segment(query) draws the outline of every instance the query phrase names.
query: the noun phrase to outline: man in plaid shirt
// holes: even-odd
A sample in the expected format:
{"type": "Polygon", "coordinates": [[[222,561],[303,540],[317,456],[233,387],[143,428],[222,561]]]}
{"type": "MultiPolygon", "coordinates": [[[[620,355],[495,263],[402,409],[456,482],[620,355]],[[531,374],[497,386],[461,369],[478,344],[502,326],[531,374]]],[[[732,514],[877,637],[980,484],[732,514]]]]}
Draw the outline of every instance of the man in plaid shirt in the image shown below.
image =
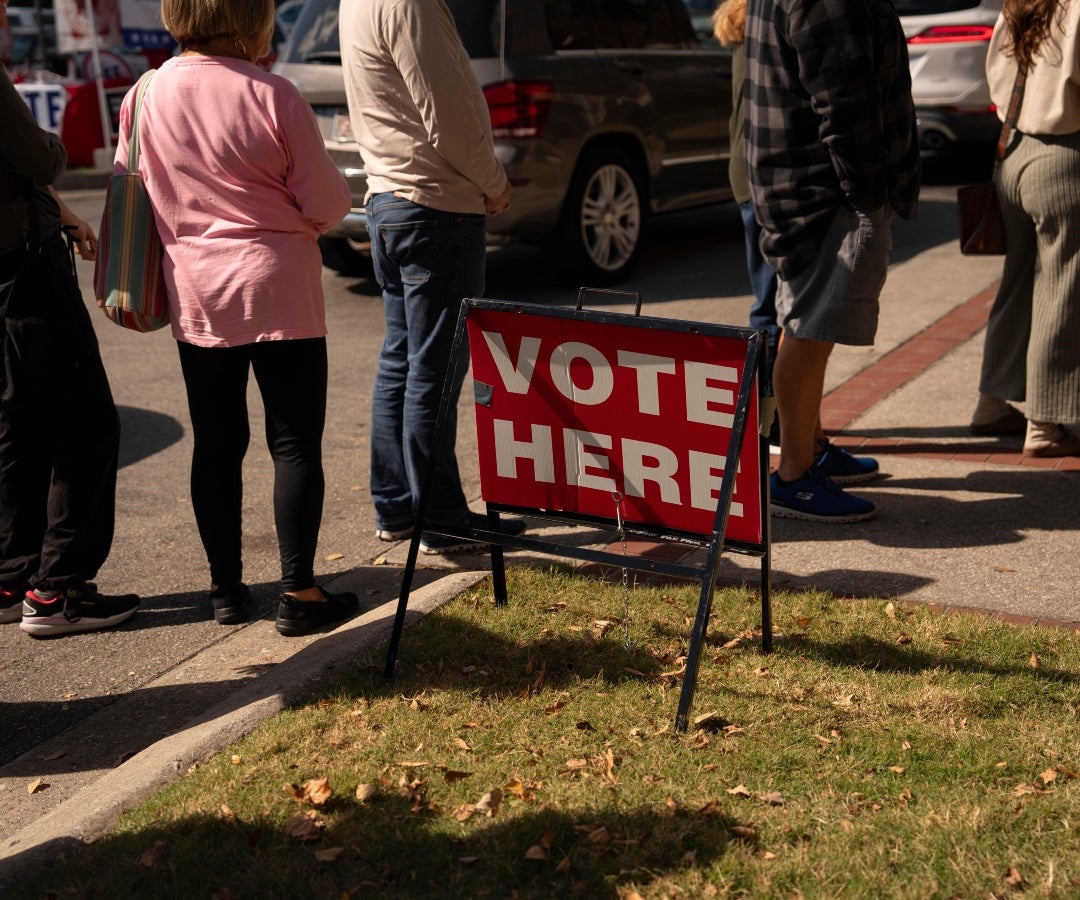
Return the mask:
{"type": "Polygon", "coordinates": [[[869,457],[855,457],[827,441],[819,420],[827,361],[835,343],[872,345],[877,327],[879,294],[886,278],[893,214],[914,219],[920,180],[919,157],[906,42],[892,0],[748,0],[746,36],[747,161],[755,213],[762,228],[761,250],[780,276],[776,310],[784,332],[773,373],[780,420],[781,456],[771,482],[772,512],[776,515],[827,522],[859,521],[874,515],[874,504],[838,486],[876,478],[879,464],[869,457]]]}

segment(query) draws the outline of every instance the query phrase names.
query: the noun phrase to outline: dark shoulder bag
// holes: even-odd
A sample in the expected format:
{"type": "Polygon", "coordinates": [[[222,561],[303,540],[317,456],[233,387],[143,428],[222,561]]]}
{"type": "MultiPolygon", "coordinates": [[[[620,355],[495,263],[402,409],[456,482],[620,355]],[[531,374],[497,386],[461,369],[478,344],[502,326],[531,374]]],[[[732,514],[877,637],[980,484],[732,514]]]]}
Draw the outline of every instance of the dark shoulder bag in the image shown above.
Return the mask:
{"type": "Polygon", "coordinates": [[[1017,74],[1007,113],[996,148],[994,168],[989,182],[959,187],[957,193],[958,226],[961,252],[965,255],[1002,255],[1006,251],[1003,222],[995,184],[996,174],[1006,151],[1010,133],[1015,124],[1026,78],[1026,68],[1020,67],[1017,74]]]}

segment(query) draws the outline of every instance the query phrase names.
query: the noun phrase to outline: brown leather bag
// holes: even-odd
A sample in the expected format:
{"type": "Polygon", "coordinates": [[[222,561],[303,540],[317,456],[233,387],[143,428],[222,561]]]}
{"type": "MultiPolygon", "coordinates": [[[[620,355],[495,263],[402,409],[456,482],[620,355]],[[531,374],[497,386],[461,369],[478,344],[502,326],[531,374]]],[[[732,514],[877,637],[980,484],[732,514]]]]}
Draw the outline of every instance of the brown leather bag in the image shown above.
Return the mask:
{"type": "Polygon", "coordinates": [[[996,189],[992,182],[970,185],[957,188],[957,210],[961,253],[965,255],[1003,255],[1005,251],[1004,229],[996,189]]]}
{"type": "Polygon", "coordinates": [[[1011,98],[996,149],[994,168],[990,181],[986,183],[957,187],[958,227],[961,253],[965,255],[1003,255],[1006,251],[1003,222],[994,179],[1006,151],[1010,132],[1016,121],[1026,78],[1026,68],[1020,68],[1017,73],[1011,98]]]}

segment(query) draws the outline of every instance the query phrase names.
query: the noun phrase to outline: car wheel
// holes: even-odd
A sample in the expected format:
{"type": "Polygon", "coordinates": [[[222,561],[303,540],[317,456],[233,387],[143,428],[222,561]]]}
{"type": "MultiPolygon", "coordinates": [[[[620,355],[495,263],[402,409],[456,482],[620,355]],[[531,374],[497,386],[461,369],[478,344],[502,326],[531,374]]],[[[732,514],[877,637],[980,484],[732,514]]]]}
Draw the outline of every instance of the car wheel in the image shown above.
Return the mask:
{"type": "Polygon", "coordinates": [[[629,156],[613,147],[592,152],[581,162],[569,191],[557,239],[565,268],[597,285],[612,284],[625,278],[636,263],[641,246],[645,217],[644,193],[638,168],[629,156]]]}
{"type": "Polygon", "coordinates": [[[318,244],[321,252],[323,265],[328,268],[342,275],[356,277],[371,276],[373,272],[372,263],[369,255],[360,250],[347,238],[342,237],[332,238],[323,236],[318,239],[318,244]]]}

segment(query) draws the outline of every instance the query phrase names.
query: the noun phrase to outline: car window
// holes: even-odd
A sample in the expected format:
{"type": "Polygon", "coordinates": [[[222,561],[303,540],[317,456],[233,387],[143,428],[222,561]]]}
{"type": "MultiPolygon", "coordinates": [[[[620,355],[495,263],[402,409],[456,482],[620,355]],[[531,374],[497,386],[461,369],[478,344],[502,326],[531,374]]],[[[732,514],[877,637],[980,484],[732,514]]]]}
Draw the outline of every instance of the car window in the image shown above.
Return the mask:
{"type": "Polygon", "coordinates": [[[980,0],[895,0],[894,4],[898,14],[902,16],[911,16],[941,14],[977,8],[981,5],[980,0]]]}
{"type": "Polygon", "coordinates": [[[612,49],[669,49],[681,46],[680,35],[671,6],[672,0],[596,0],[597,47],[612,49]]]}
{"type": "Polygon", "coordinates": [[[593,27],[593,17],[589,3],[578,0],[547,0],[544,4],[548,35],[554,49],[563,50],[572,50],[595,49],[596,43],[593,27]]]}
{"type": "Polygon", "coordinates": [[[286,50],[290,62],[340,64],[340,50],[338,24],[338,2],[312,0],[305,3],[290,36],[291,40],[286,50]]]}
{"type": "MultiPolygon", "coordinates": [[[[291,32],[292,44],[285,49],[289,62],[340,64],[338,21],[338,3],[334,0],[307,0],[291,32]]],[[[500,12],[500,0],[448,0],[447,5],[453,15],[465,48],[471,58],[497,58],[503,27],[500,12]]],[[[543,25],[546,6],[580,7],[582,2],[561,4],[550,0],[508,0],[505,27],[507,55],[542,55],[552,52],[553,42],[543,25]]]]}

